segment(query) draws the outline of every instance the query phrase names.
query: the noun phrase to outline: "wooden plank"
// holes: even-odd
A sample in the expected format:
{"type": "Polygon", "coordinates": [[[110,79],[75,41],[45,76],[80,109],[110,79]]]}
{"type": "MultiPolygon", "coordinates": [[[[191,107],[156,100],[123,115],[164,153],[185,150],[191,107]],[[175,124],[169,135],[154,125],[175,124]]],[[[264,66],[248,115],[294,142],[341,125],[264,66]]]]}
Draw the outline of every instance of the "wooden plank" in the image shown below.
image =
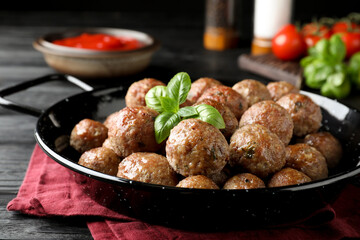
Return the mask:
{"type": "Polygon", "coordinates": [[[241,54],[238,59],[238,64],[240,69],[248,71],[268,78],[275,81],[285,81],[289,82],[299,88],[301,88],[302,84],[302,69],[297,61],[284,61],[277,59],[273,54],[259,55],[255,56],[248,54],[241,54]]]}

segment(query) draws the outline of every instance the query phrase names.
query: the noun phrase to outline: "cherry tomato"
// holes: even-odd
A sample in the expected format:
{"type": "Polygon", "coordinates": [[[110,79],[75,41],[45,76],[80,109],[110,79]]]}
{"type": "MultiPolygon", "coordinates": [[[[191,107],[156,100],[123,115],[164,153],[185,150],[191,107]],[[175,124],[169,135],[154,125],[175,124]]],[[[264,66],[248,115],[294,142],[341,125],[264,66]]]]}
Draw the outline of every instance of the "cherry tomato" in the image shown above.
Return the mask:
{"type": "Polygon", "coordinates": [[[307,48],[309,48],[313,46],[320,40],[324,38],[327,39],[331,37],[331,32],[329,28],[323,25],[321,25],[317,23],[310,23],[308,24],[307,24],[302,28],[301,33],[307,46],[307,48]]]}
{"type": "Polygon", "coordinates": [[[356,32],[346,32],[342,33],[339,33],[341,37],[342,41],[343,40],[346,47],[346,58],[350,58],[353,54],[360,51],[360,33],[356,32]]]}
{"type": "Polygon", "coordinates": [[[359,30],[360,29],[358,25],[356,23],[352,22],[341,21],[336,23],[335,23],[332,28],[332,32],[335,33],[339,33],[359,30]]]}
{"type": "Polygon", "coordinates": [[[302,56],[306,49],[306,45],[300,33],[293,24],[288,24],[283,27],[274,37],[272,40],[272,50],[274,55],[278,58],[282,60],[293,60],[298,58],[302,56]]]}

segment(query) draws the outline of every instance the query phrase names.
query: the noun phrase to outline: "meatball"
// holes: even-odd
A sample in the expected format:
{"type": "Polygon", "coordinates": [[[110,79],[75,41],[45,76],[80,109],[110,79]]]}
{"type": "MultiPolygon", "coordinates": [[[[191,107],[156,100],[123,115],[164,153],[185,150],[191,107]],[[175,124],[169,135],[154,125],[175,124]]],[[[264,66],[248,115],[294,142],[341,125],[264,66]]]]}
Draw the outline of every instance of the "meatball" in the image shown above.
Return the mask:
{"type": "Polygon", "coordinates": [[[294,125],[291,117],[289,113],[282,107],[273,101],[271,100],[265,100],[267,101],[262,101],[255,104],[248,109],[242,116],[239,125],[241,127],[248,124],[256,123],[264,126],[277,135],[286,146],[290,141],[293,135],[293,131],[294,125]]]}
{"type": "Polygon", "coordinates": [[[117,172],[118,166],[121,160],[120,159],[112,150],[104,147],[97,147],[99,148],[94,148],[83,153],[80,158],[78,163],[81,165],[100,172],[111,175],[116,176],[117,172]]]}
{"type": "Polygon", "coordinates": [[[235,114],[235,117],[239,120],[241,116],[248,107],[248,104],[245,98],[240,94],[234,90],[230,87],[221,85],[222,86],[217,86],[207,89],[203,94],[197,101],[201,101],[205,99],[211,99],[222,103],[228,107],[229,107],[231,111],[235,114]]]}
{"type": "Polygon", "coordinates": [[[117,116],[119,113],[119,111],[118,111],[116,112],[115,112],[109,115],[105,120],[103,124],[109,129],[111,125],[112,126],[114,125],[113,122],[114,121],[116,121],[117,117],[117,116]]]}
{"type": "Polygon", "coordinates": [[[300,171],[304,173],[308,176],[313,180],[325,179],[328,175],[328,170],[326,161],[324,156],[317,150],[315,148],[303,143],[299,143],[294,145],[290,145],[286,147],[286,166],[293,168],[300,171]]]}
{"type": "Polygon", "coordinates": [[[219,189],[219,187],[209,178],[205,176],[201,175],[197,175],[193,176],[190,176],[180,181],[176,186],[176,187],[187,188],[206,189],[219,189]]]}
{"type": "Polygon", "coordinates": [[[229,149],[228,144],[225,138],[217,128],[210,124],[197,119],[187,119],[182,121],[172,129],[166,143],[166,155],[169,162],[173,169],[178,173],[186,177],[193,175],[203,175],[208,176],[212,174],[220,172],[224,167],[228,161],[229,157],[229,149]]]}
{"type": "Polygon", "coordinates": [[[277,103],[287,110],[290,114],[292,118],[294,125],[294,135],[300,137],[305,135],[311,133],[317,132],[320,127],[321,127],[322,115],[320,107],[315,103],[314,103],[310,97],[297,93],[290,93],[280,98],[277,103]]]}
{"type": "Polygon", "coordinates": [[[263,181],[258,177],[250,173],[242,173],[234,176],[227,181],[224,186],[223,189],[248,189],[261,188],[265,188],[265,185],[263,181]]]}
{"type": "Polygon", "coordinates": [[[238,127],[238,121],[234,114],[228,107],[221,103],[213,100],[211,99],[205,99],[196,103],[195,104],[195,105],[206,104],[211,106],[217,109],[223,118],[223,119],[225,123],[225,128],[220,130],[227,139],[229,139],[238,127]]]}
{"type": "Polygon", "coordinates": [[[132,83],[128,89],[127,93],[125,97],[126,106],[130,107],[141,106],[146,106],[145,97],[145,96],[150,89],[156,86],[164,86],[166,85],[162,82],[156,79],[152,78],[146,78],[139,81],[132,83]]]}
{"type": "Polygon", "coordinates": [[[318,151],[322,153],[326,160],[328,168],[332,168],[336,167],[342,157],[342,148],[341,144],[331,133],[327,132],[316,132],[318,133],[314,133],[306,135],[304,139],[304,143],[316,148],[318,151]]]}
{"type": "Polygon", "coordinates": [[[232,88],[243,96],[247,100],[248,104],[249,107],[258,102],[265,100],[271,100],[271,96],[268,90],[264,84],[259,81],[251,79],[245,79],[235,84],[232,88]]]}
{"type": "Polygon", "coordinates": [[[111,148],[112,150],[122,158],[124,158],[135,152],[156,152],[161,148],[161,144],[157,144],[155,139],[154,124],[155,119],[158,114],[155,110],[147,107],[142,107],[126,107],[119,112],[111,122],[111,124],[109,127],[109,136],[106,142],[106,146],[111,148]]]}
{"type": "Polygon", "coordinates": [[[108,136],[108,128],[100,122],[94,120],[88,119],[83,119],[77,124],[76,124],[71,133],[70,138],[70,145],[76,150],[81,153],[82,153],[93,148],[100,147],[108,136]]]}
{"type": "Polygon", "coordinates": [[[178,182],[176,174],[174,170],[170,166],[167,160],[164,156],[154,153],[137,152],[130,155],[122,160],[118,167],[117,177],[149,183],[170,186],[175,186],[178,182]]]}
{"type": "Polygon", "coordinates": [[[187,99],[192,102],[195,103],[207,89],[213,87],[213,86],[222,85],[219,81],[212,78],[204,77],[198,79],[191,84],[191,88],[188,94],[187,99]]]}
{"type": "Polygon", "coordinates": [[[268,183],[268,187],[277,187],[286,186],[304,183],[312,181],[310,180],[312,179],[302,172],[292,168],[287,167],[274,174],[268,183]]]}
{"type": "Polygon", "coordinates": [[[272,100],[276,101],[280,99],[281,97],[286,95],[289,93],[299,93],[299,89],[290,83],[285,81],[281,81],[277,82],[271,82],[266,85],[268,86],[266,86],[271,96],[272,100]]]}
{"type": "Polygon", "coordinates": [[[267,177],[267,176],[280,170],[285,164],[285,147],[277,135],[271,132],[270,130],[263,126],[258,124],[249,124],[238,129],[231,138],[230,143],[230,165],[233,167],[238,167],[242,168],[247,172],[254,174],[261,178],[267,177]]]}
{"type": "Polygon", "coordinates": [[[224,185],[226,181],[230,178],[231,174],[231,170],[227,164],[220,172],[215,173],[208,176],[212,181],[216,183],[217,187],[218,185],[219,187],[224,185]]]}

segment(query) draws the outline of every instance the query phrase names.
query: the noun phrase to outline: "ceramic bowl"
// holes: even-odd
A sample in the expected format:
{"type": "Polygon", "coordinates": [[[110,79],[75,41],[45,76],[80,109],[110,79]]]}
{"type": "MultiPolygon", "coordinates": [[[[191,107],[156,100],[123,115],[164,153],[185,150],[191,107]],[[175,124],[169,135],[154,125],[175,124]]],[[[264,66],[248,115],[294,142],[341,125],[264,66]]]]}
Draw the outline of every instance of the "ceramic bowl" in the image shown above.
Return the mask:
{"type": "Polygon", "coordinates": [[[75,76],[81,78],[111,78],[135,74],[140,72],[148,66],[155,51],[159,49],[160,45],[159,41],[147,34],[142,32],[127,29],[105,28],[86,28],[82,29],[77,29],[54,33],[47,34],[35,40],[33,44],[34,48],[42,53],[47,64],[58,72],[75,76]],[[63,46],[52,43],[55,40],[77,36],[83,33],[87,33],[91,34],[100,33],[119,36],[135,38],[145,45],[138,49],[129,51],[113,50],[106,51],[83,49],[63,46]]]}

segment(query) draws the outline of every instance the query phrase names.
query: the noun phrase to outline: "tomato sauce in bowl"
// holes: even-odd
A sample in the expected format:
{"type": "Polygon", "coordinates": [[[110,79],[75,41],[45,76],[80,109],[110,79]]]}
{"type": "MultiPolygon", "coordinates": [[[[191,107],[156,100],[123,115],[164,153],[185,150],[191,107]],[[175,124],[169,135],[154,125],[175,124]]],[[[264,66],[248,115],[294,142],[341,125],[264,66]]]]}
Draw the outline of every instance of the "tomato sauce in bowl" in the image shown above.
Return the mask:
{"type": "Polygon", "coordinates": [[[107,34],[99,33],[93,34],[85,33],[81,33],[83,34],[73,37],[71,37],[55,40],[52,43],[63,46],[70,47],[85,49],[97,50],[108,51],[126,51],[138,49],[144,46],[144,44],[136,39],[135,38],[119,36],[115,36],[107,34]]]}

